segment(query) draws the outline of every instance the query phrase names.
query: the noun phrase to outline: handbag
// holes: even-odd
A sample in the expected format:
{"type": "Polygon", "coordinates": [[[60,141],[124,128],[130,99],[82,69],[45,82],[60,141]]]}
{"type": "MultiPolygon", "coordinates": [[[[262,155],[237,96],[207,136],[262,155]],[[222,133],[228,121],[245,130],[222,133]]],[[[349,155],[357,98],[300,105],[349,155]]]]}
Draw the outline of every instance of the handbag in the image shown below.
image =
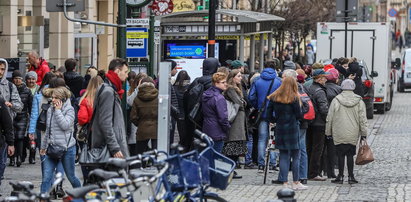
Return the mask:
{"type": "Polygon", "coordinates": [[[372,152],[366,140],[361,140],[360,142],[360,146],[358,151],[355,163],[357,165],[364,165],[369,163],[373,161],[374,161],[373,153],[372,152]]]}
{"type": "MultiPolygon", "coordinates": [[[[54,160],[58,160],[62,159],[62,158],[65,154],[68,148],[72,135],[71,133],[68,141],[66,147],[59,145],[50,143],[47,148],[46,153],[48,157],[54,159],[54,160]]],[[[53,112],[50,118],[49,129],[49,139],[51,139],[51,127],[52,119],[54,111],[54,109],[53,108],[53,112]]]]}
{"type": "MultiPolygon", "coordinates": [[[[98,102],[94,107],[92,117],[87,127],[87,135],[86,133],[87,140],[87,144],[84,144],[80,155],[79,160],[80,165],[85,166],[97,166],[103,164],[105,164],[111,156],[107,144],[105,145],[101,148],[96,147],[94,148],[91,147],[92,137],[92,132],[91,130],[95,115],[97,106],[98,106],[98,102]]],[[[103,84],[97,95],[98,98],[104,88],[103,84]]],[[[113,111],[114,113],[115,102],[113,102],[113,111]]],[[[113,119],[113,124],[114,122],[114,117],[113,119]]]]}
{"type": "Polygon", "coordinates": [[[49,102],[47,103],[43,103],[41,106],[41,111],[36,123],[36,128],[41,131],[46,131],[47,123],[47,112],[51,104],[49,102]]]}
{"type": "Polygon", "coordinates": [[[85,141],[88,137],[89,124],[87,123],[82,126],[78,125],[77,126],[78,130],[77,135],[76,137],[77,141],[84,142],[85,142],[85,141]]]}
{"type": "Polygon", "coordinates": [[[227,105],[228,119],[229,122],[232,123],[236,117],[238,113],[240,106],[240,105],[235,103],[228,100],[226,100],[227,105]]]}
{"type": "Polygon", "coordinates": [[[255,109],[251,112],[250,116],[253,115],[253,119],[251,123],[250,121],[251,126],[256,127],[260,124],[262,116],[262,115],[265,111],[266,107],[265,108],[266,104],[267,98],[271,91],[271,89],[275,79],[274,78],[271,82],[266,94],[265,98],[262,104],[260,109],[255,109]]]}

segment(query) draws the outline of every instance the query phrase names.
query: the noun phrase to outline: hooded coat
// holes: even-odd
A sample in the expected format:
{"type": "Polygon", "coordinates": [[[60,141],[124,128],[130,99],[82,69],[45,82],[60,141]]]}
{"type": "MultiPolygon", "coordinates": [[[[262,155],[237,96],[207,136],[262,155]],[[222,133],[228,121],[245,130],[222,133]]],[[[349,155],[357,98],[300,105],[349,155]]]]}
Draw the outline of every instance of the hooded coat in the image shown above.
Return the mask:
{"type": "Polygon", "coordinates": [[[325,134],[333,137],[334,145],[345,144],[357,145],[358,140],[360,136],[367,136],[368,125],[366,115],[366,108],[361,96],[357,95],[352,91],[343,91],[340,95],[336,96],[336,97],[332,102],[328,113],[325,134]]]}
{"type": "Polygon", "coordinates": [[[26,135],[28,126],[30,111],[31,113],[32,106],[33,96],[30,89],[23,83],[21,86],[17,87],[21,101],[22,102],[24,107],[23,108],[21,112],[17,113],[17,114],[14,120],[15,136],[16,139],[23,139],[26,135]]]}
{"type": "Polygon", "coordinates": [[[136,140],[141,141],[151,139],[157,139],[158,114],[158,91],[153,84],[147,82],[140,85],[138,89],[138,93],[133,103],[131,112],[130,117],[132,123],[137,126],[136,140]]]}
{"type": "Polygon", "coordinates": [[[64,73],[64,79],[66,83],[66,84],[70,89],[70,90],[76,98],[79,97],[80,97],[80,91],[81,91],[83,86],[84,78],[76,72],[72,71],[69,71],[64,73]]]}
{"type": "Polygon", "coordinates": [[[6,102],[10,102],[14,106],[8,108],[10,116],[14,118],[16,114],[20,112],[23,108],[23,103],[22,103],[17,89],[15,85],[7,80],[6,75],[8,71],[8,65],[7,61],[1,58],[0,59],[0,60],[5,62],[6,65],[4,74],[2,78],[0,78],[0,96],[2,96],[6,102]],[[11,93],[10,91],[11,88],[11,93]]]}
{"type": "Polygon", "coordinates": [[[230,129],[230,124],[228,120],[228,113],[226,100],[222,94],[222,90],[214,86],[212,86],[207,90],[203,93],[202,100],[202,110],[204,119],[203,120],[202,130],[208,135],[215,141],[219,141],[226,140],[230,129]]]}
{"type": "MultiPolygon", "coordinates": [[[[263,107],[265,108],[263,112],[267,112],[267,107],[269,103],[269,102],[266,96],[271,94],[280,87],[282,82],[280,78],[278,78],[276,70],[271,68],[264,68],[264,69],[259,78],[252,83],[248,98],[254,108],[259,109],[263,107]],[[262,106],[262,105],[265,99],[266,101],[265,106],[262,106]],[[271,89],[269,89],[271,82],[273,82],[271,89]]],[[[266,119],[268,114],[264,113],[262,115],[262,119],[266,119]]]]}

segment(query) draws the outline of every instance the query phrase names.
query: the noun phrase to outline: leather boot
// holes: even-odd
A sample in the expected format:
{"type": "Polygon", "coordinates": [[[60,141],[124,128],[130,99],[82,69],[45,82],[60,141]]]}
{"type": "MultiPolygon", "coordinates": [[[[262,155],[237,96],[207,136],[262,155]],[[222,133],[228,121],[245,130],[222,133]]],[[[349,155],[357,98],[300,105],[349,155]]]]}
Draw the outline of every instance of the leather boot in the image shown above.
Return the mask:
{"type": "Polygon", "coordinates": [[[330,181],[333,183],[338,184],[343,184],[343,180],[344,176],[342,175],[338,175],[336,179],[330,181]]]}
{"type": "Polygon", "coordinates": [[[61,198],[65,196],[65,191],[64,193],[62,182],[60,182],[56,187],[56,193],[57,197],[61,198]]]}
{"type": "Polygon", "coordinates": [[[10,161],[9,166],[15,166],[15,157],[10,157],[10,161]]]}
{"type": "Polygon", "coordinates": [[[348,179],[348,183],[351,184],[355,184],[359,182],[353,177],[355,176],[349,176],[348,179]]]}
{"type": "Polygon", "coordinates": [[[21,157],[19,156],[17,156],[16,159],[16,163],[17,167],[20,167],[22,163],[21,161],[21,157]]]}
{"type": "Polygon", "coordinates": [[[35,164],[35,155],[36,151],[35,150],[31,150],[30,148],[29,161],[30,164],[35,164]]]}

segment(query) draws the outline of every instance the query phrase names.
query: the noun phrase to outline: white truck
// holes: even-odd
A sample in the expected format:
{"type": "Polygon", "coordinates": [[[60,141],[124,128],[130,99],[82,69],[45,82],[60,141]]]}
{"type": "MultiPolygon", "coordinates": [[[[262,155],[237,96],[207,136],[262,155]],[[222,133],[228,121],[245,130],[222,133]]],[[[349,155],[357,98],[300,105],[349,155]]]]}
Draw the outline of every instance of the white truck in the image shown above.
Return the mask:
{"type": "MultiPolygon", "coordinates": [[[[365,61],[371,73],[375,71],[379,74],[372,75],[374,84],[374,108],[377,112],[382,114],[391,109],[394,90],[394,72],[391,67],[391,27],[389,23],[364,23],[350,22],[347,27],[347,57],[353,57],[365,61]]],[[[316,61],[323,61],[327,59],[339,58],[345,56],[345,23],[326,22],[317,24],[317,50],[316,61]]]]}

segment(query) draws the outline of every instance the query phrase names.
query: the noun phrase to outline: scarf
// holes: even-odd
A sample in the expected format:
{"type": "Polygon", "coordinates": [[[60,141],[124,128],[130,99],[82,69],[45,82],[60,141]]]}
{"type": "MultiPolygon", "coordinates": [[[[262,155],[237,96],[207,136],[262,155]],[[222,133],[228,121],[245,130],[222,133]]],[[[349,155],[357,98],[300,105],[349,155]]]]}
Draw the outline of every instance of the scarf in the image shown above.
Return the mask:
{"type": "Polygon", "coordinates": [[[110,70],[109,70],[106,75],[106,76],[108,79],[114,86],[116,90],[120,97],[120,99],[122,99],[122,95],[123,95],[125,91],[122,88],[122,83],[120,79],[116,73],[114,71],[110,70]]]}

